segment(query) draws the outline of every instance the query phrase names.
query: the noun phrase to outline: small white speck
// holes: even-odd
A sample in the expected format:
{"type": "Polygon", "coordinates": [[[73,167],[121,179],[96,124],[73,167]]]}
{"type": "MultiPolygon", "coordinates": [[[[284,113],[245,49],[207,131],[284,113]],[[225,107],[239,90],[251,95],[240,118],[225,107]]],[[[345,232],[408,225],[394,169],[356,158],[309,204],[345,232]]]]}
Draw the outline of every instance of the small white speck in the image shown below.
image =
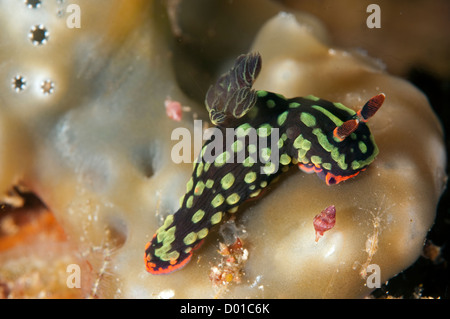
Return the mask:
{"type": "Polygon", "coordinates": [[[170,289],[167,289],[162,291],[158,294],[158,298],[161,299],[170,299],[174,297],[175,295],[175,294],[174,290],[170,289]]]}
{"type": "MultiPolygon", "coordinates": [[[[262,278],[262,275],[258,275],[258,277],[257,275],[254,281],[250,286],[252,288],[256,287],[260,282],[262,278]]],[[[262,289],[259,287],[263,287],[263,285],[258,286],[259,289],[262,289]]]]}
{"type": "Polygon", "coordinates": [[[248,259],[248,254],[249,254],[247,249],[244,249],[243,251],[242,260],[245,261],[248,259]]]}
{"type": "Polygon", "coordinates": [[[332,246],[327,252],[324,257],[326,258],[332,255],[333,255],[334,251],[335,253],[336,247],[337,246],[333,245],[332,246]]]}

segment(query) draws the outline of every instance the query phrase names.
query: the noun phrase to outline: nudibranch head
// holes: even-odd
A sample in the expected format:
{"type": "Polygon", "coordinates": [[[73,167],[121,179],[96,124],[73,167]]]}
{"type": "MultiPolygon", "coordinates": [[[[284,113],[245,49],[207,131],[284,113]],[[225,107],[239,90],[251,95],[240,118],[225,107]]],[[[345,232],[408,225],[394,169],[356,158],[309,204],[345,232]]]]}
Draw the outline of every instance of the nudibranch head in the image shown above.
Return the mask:
{"type": "Polygon", "coordinates": [[[307,172],[314,172],[329,185],[336,184],[355,176],[373,162],[378,153],[378,148],[366,122],[379,110],[386,96],[382,93],[371,98],[361,109],[356,112],[339,103],[332,103],[312,97],[310,99],[317,99],[316,103],[311,106],[309,113],[302,112],[302,123],[309,127],[309,131],[304,130],[303,132],[310,132],[308,136],[302,135],[302,139],[318,141],[311,144],[307,159],[302,161],[300,156],[299,168],[307,172]]]}

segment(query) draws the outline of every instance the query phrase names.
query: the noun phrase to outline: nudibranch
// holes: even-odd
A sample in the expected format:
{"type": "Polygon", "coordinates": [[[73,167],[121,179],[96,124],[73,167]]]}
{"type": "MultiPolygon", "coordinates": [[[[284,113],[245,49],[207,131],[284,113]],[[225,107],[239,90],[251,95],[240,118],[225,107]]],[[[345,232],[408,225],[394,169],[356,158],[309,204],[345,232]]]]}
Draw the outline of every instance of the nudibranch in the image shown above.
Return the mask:
{"type": "Polygon", "coordinates": [[[146,246],[144,258],[147,271],[153,274],[165,274],[180,269],[188,263],[195,249],[199,247],[211,228],[221,222],[226,213],[235,213],[242,203],[257,196],[278,176],[294,165],[298,165],[303,171],[314,172],[329,185],[336,184],[355,176],[366,168],[378,154],[378,149],[366,122],[374,115],[384,102],[384,93],[372,98],[357,112],[339,103],[334,103],[312,96],[289,98],[268,91],[251,89],[261,69],[262,63],[260,53],[250,53],[238,57],[233,67],[219,78],[207,92],[205,102],[211,121],[222,134],[214,135],[206,141],[196,162],[184,196],[180,200],[181,206],[177,212],[167,216],[163,224],[146,246]]]}

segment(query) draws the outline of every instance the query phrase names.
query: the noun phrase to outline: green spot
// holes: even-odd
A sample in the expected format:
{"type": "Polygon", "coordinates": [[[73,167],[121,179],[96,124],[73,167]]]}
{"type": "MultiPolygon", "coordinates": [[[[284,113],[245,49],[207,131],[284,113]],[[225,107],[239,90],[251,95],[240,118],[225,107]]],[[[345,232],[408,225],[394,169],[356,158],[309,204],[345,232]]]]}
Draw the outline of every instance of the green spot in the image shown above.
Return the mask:
{"type": "Polygon", "coordinates": [[[274,101],[270,99],[266,101],[266,104],[268,108],[274,108],[276,105],[275,101],[274,101]]]}
{"type": "Polygon", "coordinates": [[[306,163],[310,162],[309,161],[306,157],[306,154],[308,151],[309,150],[301,149],[298,152],[298,160],[304,163],[304,162],[306,158],[306,163]]]}
{"type": "Polygon", "coordinates": [[[175,234],[176,226],[172,226],[172,227],[167,230],[168,231],[164,230],[162,231],[157,233],[157,238],[158,242],[163,242],[165,246],[166,245],[170,245],[175,239],[175,234]]]}
{"type": "Polygon", "coordinates": [[[257,90],[257,96],[260,97],[264,97],[268,95],[268,92],[263,90],[259,90],[258,92],[257,90]]]}
{"type": "Polygon", "coordinates": [[[284,142],[283,138],[280,138],[277,143],[277,147],[280,149],[283,147],[284,143],[284,142]]]}
{"type": "Polygon", "coordinates": [[[282,126],[285,122],[289,113],[289,111],[286,111],[284,112],[278,116],[277,123],[280,126],[282,126]]]}
{"type": "Polygon", "coordinates": [[[175,240],[175,236],[176,226],[172,226],[172,227],[168,229],[165,233],[164,241],[170,243],[174,241],[175,240]]]}
{"type": "Polygon", "coordinates": [[[247,122],[245,123],[244,123],[240,125],[235,129],[238,129],[244,131],[246,131],[253,128],[251,124],[247,122]]]}
{"type": "Polygon", "coordinates": [[[322,166],[324,168],[327,170],[331,170],[332,166],[330,163],[323,163],[322,166]]]}
{"type": "Polygon", "coordinates": [[[275,173],[276,171],[276,167],[274,163],[270,162],[271,163],[266,163],[264,167],[263,166],[263,171],[266,175],[270,175],[275,173]]]}
{"type": "Polygon", "coordinates": [[[352,162],[351,165],[353,170],[356,170],[360,168],[361,164],[357,161],[356,160],[352,162]]]}
{"type": "Polygon", "coordinates": [[[324,108],[320,106],[316,105],[314,105],[311,107],[319,111],[325,115],[332,121],[333,121],[336,126],[341,126],[343,123],[343,121],[341,120],[332,113],[324,108]]]}
{"type": "Polygon", "coordinates": [[[321,99],[313,95],[309,95],[304,98],[306,99],[310,99],[308,100],[317,101],[321,99]]]}
{"type": "Polygon", "coordinates": [[[236,193],[232,193],[234,194],[229,195],[226,200],[226,202],[230,205],[234,205],[238,203],[240,199],[240,196],[236,193]]]}
{"type": "Polygon", "coordinates": [[[304,139],[302,135],[301,134],[295,139],[293,144],[296,149],[302,149],[306,151],[308,151],[311,147],[311,142],[308,140],[304,139]]]}
{"type": "Polygon", "coordinates": [[[300,149],[301,147],[301,145],[304,139],[302,135],[303,134],[299,134],[295,140],[294,139],[293,145],[296,149],[300,149]]]}
{"type": "Polygon", "coordinates": [[[197,166],[196,175],[198,179],[201,175],[203,170],[203,162],[200,162],[197,166]]]}
{"type": "Polygon", "coordinates": [[[256,162],[252,156],[250,156],[246,158],[242,164],[243,164],[243,166],[248,168],[253,166],[256,162]]]}
{"type": "Polygon", "coordinates": [[[182,205],[186,194],[185,194],[181,196],[179,200],[179,205],[181,208],[182,205]]]}
{"type": "Polygon", "coordinates": [[[237,212],[239,207],[237,206],[234,207],[228,210],[229,213],[236,213],[237,212]]]}
{"type": "Polygon", "coordinates": [[[262,124],[257,130],[257,135],[260,137],[268,137],[271,133],[272,126],[269,124],[262,124]]]}
{"type": "Polygon", "coordinates": [[[218,224],[221,221],[223,213],[222,212],[218,212],[214,214],[211,218],[211,220],[210,220],[212,225],[218,224]]]}
{"type": "Polygon", "coordinates": [[[163,239],[165,235],[166,231],[173,222],[174,218],[174,215],[173,214],[167,216],[163,224],[157,231],[157,236],[158,242],[161,242],[163,239]]]}
{"type": "Polygon", "coordinates": [[[155,249],[155,255],[161,258],[161,256],[166,255],[167,252],[172,248],[171,245],[164,245],[159,248],[155,249]]]}
{"type": "Polygon", "coordinates": [[[173,251],[168,254],[167,254],[160,259],[167,261],[176,260],[178,259],[180,255],[178,251],[173,251]]]}
{"type": "Polygon", "coordinates": [[[165,256],[167,256],[167,252],[172,248],[171,245],[163,245],[162,247],[155,249],[155,256],[156,256],[162,260],[166,260],[167,262],[168,258],[165,256]]]}
{"type": "Polygon", "coordinates": [[[199,210],[193,215],[191,219],[193,223],[197,223],[202,220],[205,214],[205,212],[204,211],[200,209],[201,210],[199,210]]]}
{"type": "Polygon", "coordinates": [[[186,245],[192,245],[197,239],[197,233],[195,232],[190,232],[189,234],[184,237],[183,242],[186,245]]]}
{"type": "Polygon", "coordinates": [[[247,184],[253,183],[256,179],[257,178],[257,174],[254,172],[250,172],[246,174],[244,180],[247,184]]]}
{"type": "Polygon", "coordinates": [[[339,159],[340,152],[339,154],[339,150],[338,148],[334,148],[331,153],[331,156],[333,160],[337,161],[338,157],[339,159]]]}
{"type": "Polygon", "coordinates": [[[265,188],[267,185],[267,181],[264,181],[260,183],[260,187],[263,188],[265,188]]]}
{"type": "Polygon", "coordinates": [[[174,215],[172,214],[170,215],[168,215],[165,220],[162,226],[165,229],[172,224],[174,219],[174,215]]]}
{"type": "Polygon", "coordinates": [[[300,105],[300,103],[294,102],[293,102],[289,104],[289,108],[298,108],[300,105]]]}
{"type": "Polygon", "coordinates": [[[357,113],[353,110],[347,107],[341,103],[333,103],[333,105],[339,109],[343,110],[349,113],[350,116],[351,114],[352,116],[357,113]]]}
{"type": "Polygon", "coordinates": [[[302,112],[300,116],[300,119],[304,125],[305,124],[308,127],[312,127],[316,125],[316,120],[314,116],[309,113],[305,112],[302,112]]]}
{"type": "Polygon", "coordinates": [[[212,164],[208,162],[204,164],[204,172],[207,172],[209,169],[211,165],[212,164]]]}
{"type": "Polygon", "coordinates": [[[192,195],[187,199],[186,204],[186,208],[188,208],[188,209],[192,207],[193,203],[194,196],[192,195]]]}
{"type": "Polygon", "coordinates": [[[250,154],[256,153],[257,149],[256,145],[251,144],[249,145],[248,146],[248,150],[250,154]]]}
{"type": "Polygon", "coordinates": [[[290,164],[291,160],[291,157],[290,156],[286,154],[282,154],[280,157],[280,162],[282,165],[286,165],[290,164]]]}
{"type": "Polygon", "coordinates": [[[194,191],[194,195],[200,196],[202,194],[205,187],[205,185],[202,181],[198,181],[195,187],[194,191]]]}
{"type": "Polygon", "coordinates": [[[304,139],[301,144],[300,147],[301,145],[301,149],[303,149],[307,151],[311,149],[312,143],[308,140],[304,139]]]}
{"type": "Polygon", "coordinates": [[[314,155],[315,156],[311,156],[311,162],[316,165],[318,166],[319,165],[323,162],[322,161],[321,157],[314,155]]]}
{"type": "Polygon", "coordinates": [[[207,228],[204,228],[198,232],[197,235],[198,239],[202,239],[204,238],[208,235],[208,231],[209,232],[207,228]]]}
{"type": "Polygon", "coordinates": [[[245,123],[236,128],[235,133],[238,138],[240,138],[244,137],[249,134],[249,132],[252,128],[252,127],[249,123],[245,123]]]}
{"type": "Polygon", "coordinates": [[[341,169],[346,170],[348,168],[348,164],[346,163],[345,162],[345,154],[341,154],[338,161],[337,160],[338,165],[341,169]]]}
{"type": "Polygon", "coordinates": [[[221,194],[217,194],[212,201],[211,204],[214,208],[216,208],[223,204],[224,200],[224,198],[221,194]]]}
{"type": "Polygon", "coordinates": [[[341,169],[345,170],[349,167],[348,166],[345,162],[345,154],[340,154],[338,148],[334,148],[331,153],[331,157],[338,165],[341,169]]]}
{"type": "Polygon", "coordinates": [[[208,147],[208,145],[207,145],[203,146],[203,147],[201,151],[201,157],[203,157],[206,152],[206,151],[208,147]]]}
{"type": "Polygon", "coordinates": [[[285,133],[284,132],[281,136],[281,137],[283,140],[284,141],[288,140],[287,139],[287,134],[285,133]]]}
{"type": "Polygon", "coordinates": [[[192,176],[186,185],[186,193],[190,192],[192,190],[193,186],[193,181],[192,176]]]}
{"type": "Polygon", "coordinates": [[[367,150],[367,147],[365,143],[361,141],[360,140],[358,144],[360,151],[364,154],[366,154],[367,150]]]}
{"type": "Polygon", "coordinates": [[[254,192],[250,194],[251,199],[252,198],[256,197],[260,194],[261,190],[262,189],[259,189],[254,192]]]}
{"type": "MultiPolygon", "coordinates": [[[[360,168],[364,167],[370,164],[378,154],[379,152],[379,150],[374,140],[373,135],[369,135],[371,136],[369,137],[374,146],[374,149],[372,153],[366,159],[358,161],[359,165],[360,168]]],[[[352,164],[353,166],[353,163],[352,164]]]]}
{"type": "Polygon", "coordinates": [[[263,162],[267,162],[270,158],[271,154],[271,149],[269,148],[263,148],[261,151],[261,158],[265,161],[263,162]]]}
{"type": "Polygon", "coordinates": [[[319,143],[322,147],[324,149],[328,152],[331,152],[335,147],[334,145],[330,143],[327,137],[322,131],[320,128],[317,128],[312,131],[312,132],[315,136],[316,134],[319,143]]]}
{"type": "Polygon", "coordinates": [[[229,172],[231,173],[226,174],[221,180],[221,184],[223,189],[226,190],[228,190],[233,184],[235,180],[233,173],[229,172]]]}
{"type": "Polygon", "coordinates": [[[216,157],[214,164],[216,167],[220,167],[224,165],[230,158],[231,157],[229,152],[227,150],[216,157]]]}
{"type": "Polygon", "coordinates": [[[210,189],[214,184],[214,180],[210,179],[208,179],[205,185],[206,187],[210,189]]]}
{"type": "Polygon", "coordinates": [[[240,140],[236,140],[231,146],[231,150],[236,153],[240,152],[243,148],[243,142],[240,140]]]}

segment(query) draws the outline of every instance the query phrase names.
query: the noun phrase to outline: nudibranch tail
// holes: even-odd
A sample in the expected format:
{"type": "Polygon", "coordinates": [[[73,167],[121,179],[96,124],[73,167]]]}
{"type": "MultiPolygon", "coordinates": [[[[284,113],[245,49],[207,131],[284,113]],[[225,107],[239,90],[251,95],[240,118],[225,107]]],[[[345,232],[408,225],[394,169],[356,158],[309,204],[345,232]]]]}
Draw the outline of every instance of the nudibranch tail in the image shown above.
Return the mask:
{"type": "Polygon", "coordinates": [[[149,273],[154,274],[167,274],[182,268],[191,260],[192,256],[194,250],[200,247],[203,241],[201,241],[188,251],[181,255],[175,256],[166,260],[162,258],[155,258],[155,250],[154,245],[157,240],[157,234],[155,234],[152,240],[146,244],[145,249],[144,260],[146,269],[149,273]]]}
{"type": "Polygon", "coordinates": [[[153,274],[166,274],[182,268],[191,260],[194,250],[199,247],[212,228],[221,222],[226,213],[235,213],[242,203],[258,197],[273,180],[294,165],[298,165],[303,171],[316,173],[328,185],[336,184],[356,176],[373,162],[378,153],[378,148],[366,122],[378,111],[385,99],[385,94],[379,94],[372,98],[357,112],[339,103],[334,103],[311,95],[304,97],[287,98],[280,94],[259,90],[253,90],[252,86],[261,69],[261,57],[257,52],[238,57],[233,67],[218,80],[207,92],[205,102],[211,120],[220,134],[214,135],[204,144],[186,188],[186,192],[181,201],[181,206],[177,212],[168,216],[146,247],[144,259],[147,271],[153,274]]]}

